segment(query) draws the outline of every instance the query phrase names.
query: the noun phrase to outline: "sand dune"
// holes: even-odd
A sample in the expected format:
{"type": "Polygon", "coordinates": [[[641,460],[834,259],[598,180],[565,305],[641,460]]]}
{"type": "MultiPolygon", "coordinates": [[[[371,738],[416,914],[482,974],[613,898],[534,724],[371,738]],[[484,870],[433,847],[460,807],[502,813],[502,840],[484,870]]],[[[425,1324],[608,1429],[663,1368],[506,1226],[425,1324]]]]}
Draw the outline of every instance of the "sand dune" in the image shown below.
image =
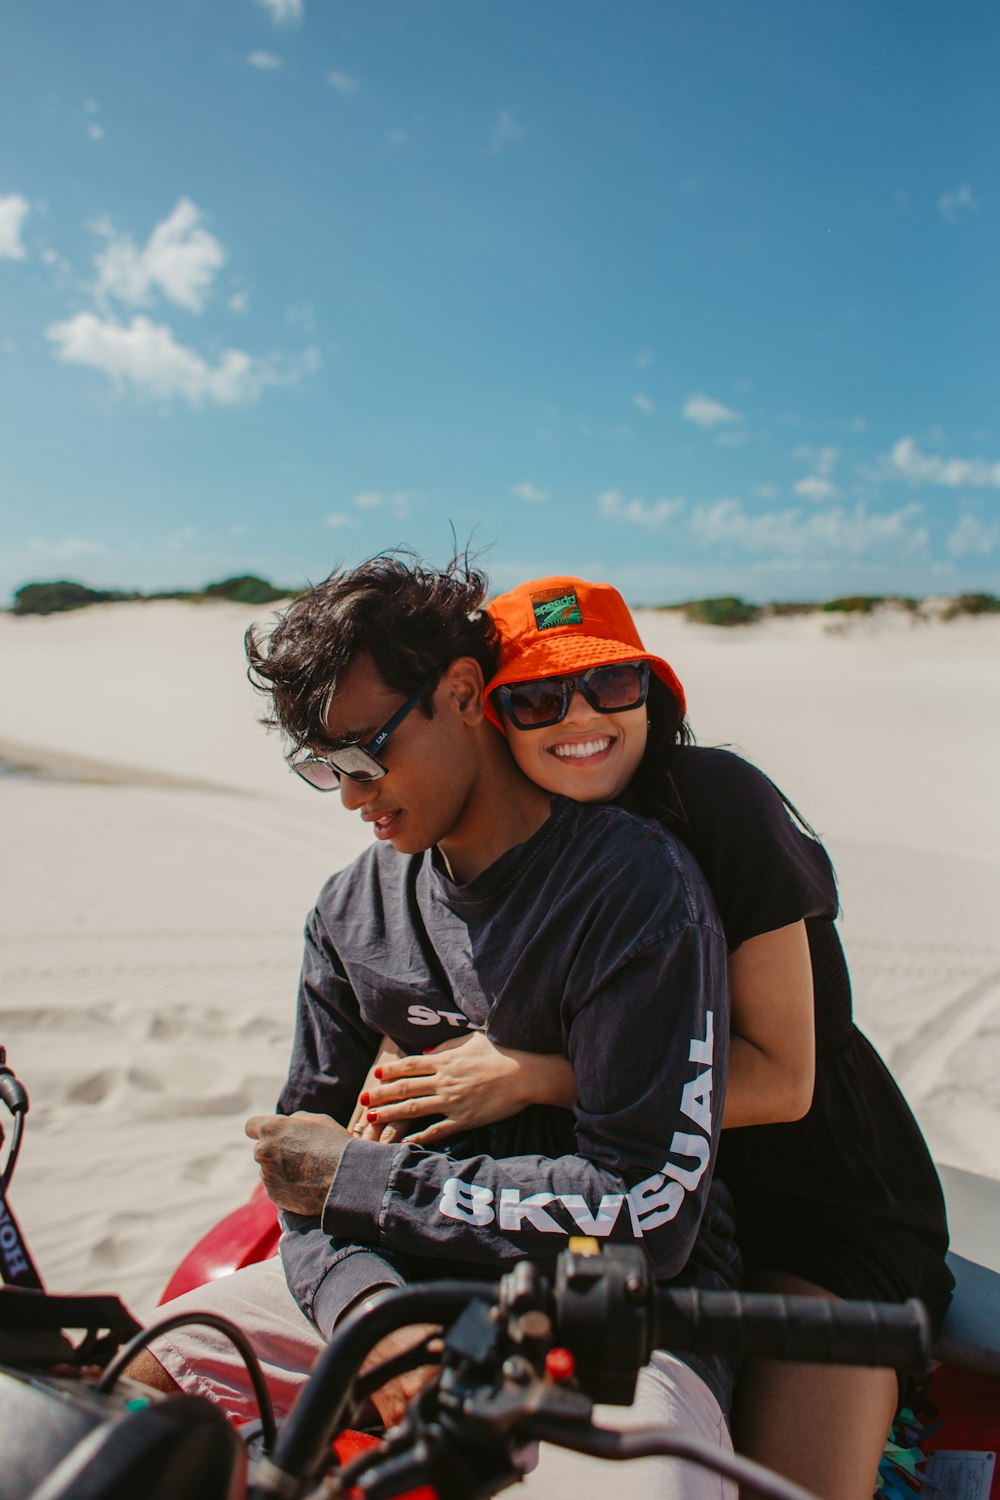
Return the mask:
{"type": "MultiPolygon", "coordinates": [[[[259,726],[260,704],[244,679],[241,632],[257,612],[231,605],[108,605],[49,619],[0,617],[5,692],[0,699],[0,759],[47,769],[48,776],[0,776],[4,852],[0,920],[0,1035],[33,1098],[27,1139],[11,1196],[48,1283],[56,1290],[117,1290],[144,1312],[196,1235],[251,1192],[256,1176],[241,1126],[246,1114],[271,1107],[286,1064],[303,919],[323,879],[368,844],[368,833],[333,797],[320,798],[284,770],[278,743],[259,726]]],[[[695,627],[666,614],[643,614],[639,623],[649,645],[670,657],[685,684],[700,741],[735,745],[770,772],[824,836],[838,868],[858,1016],[897,1074],[940,1161],[1000,1177],[1000,803],[994,785],[1000,735],[1000,620],[929,623],[893,617],[833,623],[818,616],[774,621],[741,632],[695,627]]]]}

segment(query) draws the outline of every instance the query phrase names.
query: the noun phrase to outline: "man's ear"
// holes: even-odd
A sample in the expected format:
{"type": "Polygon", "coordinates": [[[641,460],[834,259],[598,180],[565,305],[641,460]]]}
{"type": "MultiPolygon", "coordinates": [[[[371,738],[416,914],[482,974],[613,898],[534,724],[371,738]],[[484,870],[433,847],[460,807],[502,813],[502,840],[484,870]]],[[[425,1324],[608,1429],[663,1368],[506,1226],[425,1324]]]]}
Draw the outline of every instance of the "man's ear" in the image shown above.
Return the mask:
{"type": "Polygon", "coordinates": [[[451,662],[443,675],[440,686],[446,689],[449,702],[453,704],[460,717],[469,724],[479,723],[484,717],[483,706],[485,681],[482,670],[478,662],[473,657],[460,657],[451,662]]]}

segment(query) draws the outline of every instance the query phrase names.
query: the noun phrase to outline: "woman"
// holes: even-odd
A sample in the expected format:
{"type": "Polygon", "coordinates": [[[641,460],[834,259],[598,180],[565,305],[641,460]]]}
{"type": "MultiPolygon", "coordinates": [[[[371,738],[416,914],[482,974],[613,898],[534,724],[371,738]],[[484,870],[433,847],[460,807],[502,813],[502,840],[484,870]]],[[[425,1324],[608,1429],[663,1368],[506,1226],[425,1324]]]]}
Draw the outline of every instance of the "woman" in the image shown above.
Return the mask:
{"type": "MultiPolygon", "coordinates": [[[[501,666],[489,686],[489,711],[524,773],[552,792],[587,801],[613,800],[660,821],[688,844],[709,880],[727,935],[731,966],[732,1048],[719,1171],[735,1195],[749,1288],[829,1297],[923,1298],[936,1325],[947,1307],[952,1281],[944,1259],[948,1236],[939,1181],[917,1126],[885,1066],[852,1021],[849,978],[836,930],[837,894],[831,865],[822,845],[763,773],[728,751],[695,747],[684,717],[684,692],[668,663],[644,650],[628,610],[614,588],[558,576],[531,582],[495,600],[489,608],[500,634],[501,666]]],[[[898,1399],[893,1372],[760,1363],[744,1374],[733,1422],[740,1449],[830,1500],[867,1500],[898,1399]]],[[[536,1102],[572,1104],[572,1078],[565,1060],[504,1053],[476,1038],[425,1058],[381,1059],[380,1080],[364,1097],[371,1129],[403,1133],[402,1122],[418,1115],[444,1117],[410,1138],[426,1142],[536,1102]]]]}

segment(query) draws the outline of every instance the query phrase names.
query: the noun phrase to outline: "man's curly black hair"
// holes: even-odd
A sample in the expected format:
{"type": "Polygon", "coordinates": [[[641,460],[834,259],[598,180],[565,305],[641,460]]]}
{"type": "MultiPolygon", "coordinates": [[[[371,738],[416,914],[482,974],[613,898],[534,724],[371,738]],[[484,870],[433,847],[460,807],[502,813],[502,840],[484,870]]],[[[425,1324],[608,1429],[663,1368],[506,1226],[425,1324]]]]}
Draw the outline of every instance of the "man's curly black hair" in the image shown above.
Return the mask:
{"type": "Polygon", "coordinates": [[[322,719],[342,674],[361,654],[369,655],[385,685],[408,697],[432,678],[420,708],[429,718],[433,713],[432,693],[438,676],[453,660],[467,655],[480,663],[486,681],[497,671],[496,628],[482,607],[489,588],[487,576],[472,566],[468,555],[455,556],[443,569],[431,568],[407,552],[387,551],[351,569],[337,571],[296,598],[271,630],[252,625],[245,636],[249,680],[270,701],[265,723],[282,731],[288,742],[288,759],[304,748],[322,749],[328,742],[322,719]]]}

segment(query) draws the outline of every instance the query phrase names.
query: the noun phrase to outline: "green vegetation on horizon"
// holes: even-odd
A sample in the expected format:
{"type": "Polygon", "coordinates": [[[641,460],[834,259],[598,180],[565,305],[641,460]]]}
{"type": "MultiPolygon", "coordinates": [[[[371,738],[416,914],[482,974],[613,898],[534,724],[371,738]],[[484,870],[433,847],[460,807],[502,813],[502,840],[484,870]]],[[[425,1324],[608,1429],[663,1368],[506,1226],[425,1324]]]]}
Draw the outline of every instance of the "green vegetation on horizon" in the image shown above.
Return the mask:
{"type": "MultiPolygon", "coordinates": [[[[751,624],[766,618],[778,618],[819,612],[845,614],[871,614],[879,607],[894,606],[915,615],[923,615],[922,601],[914,598],[892,595],[851,595],[836,598],[822,603],[784,602],[754,605],[737,596],[710,598],[654,607],[659,609],[680,612],[691,622],[719,626],[733,626],[751,624]]],[[[1000,612],[1000,598],[990,593],[968,593],[950,597],[935,614],[947,621],[963,615],[976,615],[1000,612]]]]}
{"type": "Polygon", "coordinates": [[[253,605],[267,604],[290,596],[293,591],[276,589],[267,581],[251,575],[243,575],[207,585],[204,589],[193,592],[162,592],[145,595],[138,592],[101,591],[67,580],[26,584],[16,591],[11,612],[17,615],[45,615],[77,609],[91,604],[146,600],[177,600],[193,602],[214,599],[253,605]]]}
{"type": "MultiPolygon", "coordinates": [[[[219,600],[259,606],[294,596],[295,590],[281,590],[255,575],[242,575],[210,584],[195,592],[161,592],[149,594],[96,590],[69,580],[28,583],[16,591],[11,612],[16,615],[44,615],[78,609],[91,604],[128,601],[175,600],[194,602],[219,600]]],[[[673,604],[647,607],[679,612],[692,622],[723,627],[752,624],[764,618],[787,617],[817,612],[848,614],[870,614],[883,605],[899,607],[917,616],[923,613],[921,600],[893,595],[847,595],[821,603],[790,602],[755,605],[735,596],[702,599],[673,604]]],[[[990,593],[966,593],[952,597],[934,613],[945,621],[964,615],[1000,613],[1000,598],[990,593]]]]}

